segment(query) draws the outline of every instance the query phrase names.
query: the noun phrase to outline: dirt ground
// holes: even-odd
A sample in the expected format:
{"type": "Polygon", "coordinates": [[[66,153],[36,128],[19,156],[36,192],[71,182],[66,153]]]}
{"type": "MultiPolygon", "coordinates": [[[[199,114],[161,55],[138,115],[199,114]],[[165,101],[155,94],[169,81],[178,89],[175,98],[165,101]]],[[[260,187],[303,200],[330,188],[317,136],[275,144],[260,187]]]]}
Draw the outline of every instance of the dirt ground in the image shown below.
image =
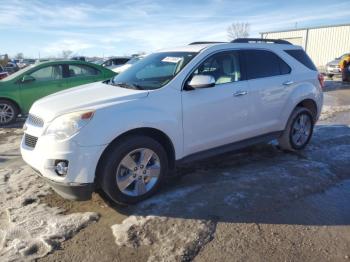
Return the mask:
{"type": "Polygon", "coordinates": [[[336,81],[327,81],[325,92],[325,108],[315,130],[311,144],[302,152],[295,154],[282,152],[275,146],[276,142],[254,146],[238,152],[227,154],[178,168],[178,178],[170,180],[156,196],[135,206],[123,207],[112,205],[102,194],[94,193],[92,200],[83,202],[67,201],[53,193],[21,160],[18,147],[22,132],[17,127],[0,130],[0,188],[12,188],[3,193],[0,203],[0,260],[15,260],[34,259],[40,261],[237,261],[350,261],[350,86],[336,81]],[[19,211],[27,215],[18,216],[19,211]],[[32,226],[33,221],[41,221],[32,226]],[[19,190],[16,183],[21,183],[19,190]],[[26,241],[21,241],[24,234],[26,241]],[[56,218],[53,223],[50,217],[56,218]],[[13,234],[19,231],[23,234],[13,234]]]}

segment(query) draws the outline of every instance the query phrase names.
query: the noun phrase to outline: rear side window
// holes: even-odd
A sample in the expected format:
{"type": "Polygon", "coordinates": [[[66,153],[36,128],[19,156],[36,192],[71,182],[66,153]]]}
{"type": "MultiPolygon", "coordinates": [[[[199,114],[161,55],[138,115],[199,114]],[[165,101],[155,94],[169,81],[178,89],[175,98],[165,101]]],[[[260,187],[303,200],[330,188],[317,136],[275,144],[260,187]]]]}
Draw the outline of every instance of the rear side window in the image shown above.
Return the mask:
{"type": "Polygon", "coordinates": [[[284,50],[285,52],[307,67],[312,70],[317,71],[317,69],[313,62],[312,61],[309,57],[304,50],[300,49],[296,49],[298,50],[284,50]]]}
{"type": "Polygon", "coordinates": [[[69,65],[69,77],[84,76],[91,76],[98,75],[100,72],[96,69],[92,67],[85,65],[69,65]]]}
{"type": "Polygon", "coordinates": [[[254,79],[268,77],[282,75],[291,73],[291,69],[282,59],[272,52],[265,50],[245,50],[244,53],[247,72],[247,79],[254,79]]]}

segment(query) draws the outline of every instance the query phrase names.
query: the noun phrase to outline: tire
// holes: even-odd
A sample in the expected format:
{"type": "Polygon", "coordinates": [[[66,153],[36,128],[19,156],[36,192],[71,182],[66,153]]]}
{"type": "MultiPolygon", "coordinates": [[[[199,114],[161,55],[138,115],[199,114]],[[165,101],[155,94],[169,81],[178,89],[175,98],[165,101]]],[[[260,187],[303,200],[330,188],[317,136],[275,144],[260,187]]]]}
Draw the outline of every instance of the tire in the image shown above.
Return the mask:
{"type": "Polygon", "coordinates": [[[137,135],[139,136],[131,136],[127,137],[107,151],[102,162],[99,176],[99,182],[103,191],[115,202],[121,204],[134,204],[143,200],[153,195],[160,187],[168,171],[168,161],[167,154],[162,145],[150,137],[137,135]],[[141,162],[141,154],[151,156],[149,161],[144,161],[144,167],[141,162]],[[159,174],[156,178],[155,175],[159,170],[159,174]],[[153,170],[153,176],[150,175],[151,170],[153,170]],[[144,173],[149,171],[149,175],[144,173]],[[137,171],[134,170],[136,165],[137,171]],[[125,168],[128,164],[129,168],[125,168]],[[125,187],[129,182],[129,186],[125,187]]]}
{"type": "Polygon", "coordinates": [[[278,140],[279,145],[282,150],[291,151],[296,151],[304,149],[309,142],[311,138],[313,133],[314,123],[314,117],[311,112],[311,111],[306,108],[302,107],[296,107],[292,113],[288,121],[285,129],[282,135],[278,140]],[[306,117],[305,120],[310,124],[305,124],[305,130],[301,128],[300,132],[296,130],[296,127],[300,126],[300,122],[301,116],[306,117]],[[299,143],[296,141],[300,133],[300,138],[299,143]],[[306,132],[301,132],[304,130],[306,132]]]}
{"type": "Polygon", "coordinates": [[[0,99],[0,127],[5,126],[11,124],[15,122],[19,113],[19,111],[17,105],[10,101],[5,99],[0,99]]]}

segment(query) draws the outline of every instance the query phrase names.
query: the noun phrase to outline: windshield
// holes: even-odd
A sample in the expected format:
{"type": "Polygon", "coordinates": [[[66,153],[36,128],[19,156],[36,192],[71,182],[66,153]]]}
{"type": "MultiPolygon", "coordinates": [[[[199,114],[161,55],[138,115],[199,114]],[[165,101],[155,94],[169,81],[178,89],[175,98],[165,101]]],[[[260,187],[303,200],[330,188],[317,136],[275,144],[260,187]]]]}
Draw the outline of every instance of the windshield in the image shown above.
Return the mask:
{"type": "Polygon", "coordinates": [[[125,71],[116,76],[112,79],[111,84],[120,86],[124,87],[135,88],[145,90],[151,90],[160,88],[165,85],[169,82],[184,68],[187,63],[193,59],[197,53],[191,52],[161,52],[152,54],[144,58],[125,71]]]}

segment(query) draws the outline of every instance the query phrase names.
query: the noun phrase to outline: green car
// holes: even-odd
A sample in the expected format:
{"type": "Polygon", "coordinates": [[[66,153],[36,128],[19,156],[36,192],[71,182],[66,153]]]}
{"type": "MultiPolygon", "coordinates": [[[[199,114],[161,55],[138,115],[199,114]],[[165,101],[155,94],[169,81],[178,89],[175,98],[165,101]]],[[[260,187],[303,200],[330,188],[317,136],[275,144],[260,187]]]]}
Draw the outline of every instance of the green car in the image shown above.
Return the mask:
{"type": "Polygon", "coordinates": [[[94,64],[82,61],[76,61],[71,60],[67,61],[51,61],[34,64],[19,71],[11,75],[0,81],[0,126],[6,125],[14,122],[19,114],[26,115],[34,102],[40,98],[62,90],[88,83],[109,79],[113,77],[116,73],[99,65],[94,64]]]}

